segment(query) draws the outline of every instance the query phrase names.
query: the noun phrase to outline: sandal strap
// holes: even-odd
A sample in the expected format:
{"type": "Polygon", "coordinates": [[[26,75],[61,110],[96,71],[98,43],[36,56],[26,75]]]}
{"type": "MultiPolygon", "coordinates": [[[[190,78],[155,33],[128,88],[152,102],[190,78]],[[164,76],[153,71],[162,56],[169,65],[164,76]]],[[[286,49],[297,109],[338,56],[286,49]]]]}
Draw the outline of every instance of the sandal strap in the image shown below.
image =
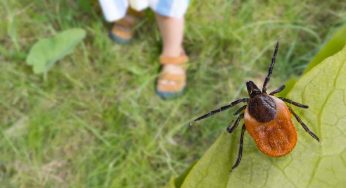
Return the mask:
{"type": "Polygon", "coordinates": [[[120,31],[129,33],[133,33],[132,32],[131,28],[126,27],[121,25],[115,24],[112,29],[112,30],[116,31],[120,31]]]}
{"type": "Polygon", "coordinates": [[[166,73],[161,73],[161,74],[158,81],[157,89],[162,92],[178,92],[182,90],[185,87],[186,83],[186,77],[182,75],[177,75],[166,73]],[[165,83],[162,81],[167,81],[171,82],[169,85],[169,83],[165,83]],[[173,82],[175,84],[171,84],[173,82]]]}
{"type": "Polygon", "coordinates": [[[157,90],[161,92],[171,92],[173,93],[180,92],[184,89],[185,85],[185,82],[181,83],[179,81],[179,84],[172,84],[174,85],[168,84],[161,84],[161,82],[159,81],[157,86],[157,90]]]}
{"type": "Polygon", "coordinates": [[[133,35],[133,31],[130,29],[126,27],[118,25],[114,25],[111,31],[114,34],[120,37],[125,38],[131,38],[133,35]]]}
{"type": "Polygon", "coordinates": [[[185,82],[186,78],[186,75],[184,74],[173,74],[169,72],[162,72],[159,77],[160,77],[160,80],[167,80],[177,82],[185,82]]]}
{"type": "Polygon", "coordinates": [[[160,63],[163,65],[172,64],[177,65],[181,65],[185,64],[188,60],[188,55],[187,57],[184,53],[183,55],[181,55],[177,57],[176,57],[160,56],[160,63]]]}
{"type": "MultiPolygon", "coordinates": [[[[173,93],[182,91],[186,85],[186,74],[184,74],[174,73],[164,69],[160,74],[158,80],[157,90],[161,92],[173,92],[173,93]],[[168,83],[162,82],[166,80],[169,81],[168,83]]],[[[180,66],[185,69],[188,68],[185,66],[188,60],[188,56],[186,56],[183,52],[180,56],[176,57],[160,56],[160,62],[163,66],[166,65],[176,65],[180,66]]]]}

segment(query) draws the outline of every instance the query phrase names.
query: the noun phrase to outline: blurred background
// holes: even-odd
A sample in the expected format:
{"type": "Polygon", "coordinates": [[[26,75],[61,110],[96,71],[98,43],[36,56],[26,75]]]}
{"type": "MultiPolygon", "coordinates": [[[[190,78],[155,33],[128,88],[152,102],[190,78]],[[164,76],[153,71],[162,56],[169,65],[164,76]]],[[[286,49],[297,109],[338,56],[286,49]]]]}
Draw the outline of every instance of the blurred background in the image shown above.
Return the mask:
{"type": "Polygon", "coordinates": [[[44,0],[1,0],[0,6],[0,118],[0,187],[132,187],[159,187],[165,185],[171,177],[179,175],[192,163],[199,158],[233,119],[231,110],[199,123],[194,127],[188,128],[188,124],[193,118],[234,99],[247,94],[244,83],[248,80],[253,80],[258,84],[262,83],[269,65],[275,42],[280,40],[280,47],[270,89],[274,89],[289,79],[298,76],[316,53],[338,28],[346,23],[346,2],[338,0],[325,1],[319,0],[306,0],[278,1],[270,0],[228,1],[224,0],[202,1],[192,1],[187,13],[186,24],[185,46],[190,57],[191,65],[188,74],[189,79],[187,93],[178,99],[171,101],[164,101],[155,95],[154,86],[159,67],[158,58],[161,46],[161,41],[153,12],[148,11],[146,19],[140,23],[135,41],[131,45],[121,46],[113,43],[108,37],[109,24],[105,23],[97,1],[44,0]],[[31,67],[24,62],[34,42],[75,26],[87,30],[87,36],[74,52],[57,63],[50,71],[46,79],[41,75],[34,74],[31,67]]]}

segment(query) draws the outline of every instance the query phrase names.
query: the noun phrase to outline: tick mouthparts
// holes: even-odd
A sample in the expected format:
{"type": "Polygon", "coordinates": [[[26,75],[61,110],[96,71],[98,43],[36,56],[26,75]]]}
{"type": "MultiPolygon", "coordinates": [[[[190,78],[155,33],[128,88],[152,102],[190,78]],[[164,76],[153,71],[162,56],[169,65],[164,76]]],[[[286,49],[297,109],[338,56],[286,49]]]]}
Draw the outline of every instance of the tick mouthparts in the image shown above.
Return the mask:
{"type": "Polygon", "coordinates": [[[246,84],[248,90],[253,90],[257,89],[258,91],[258,88],[254,82],[252,81],[247,81],[246,84]]]}
{"type": "Polygon", "coordinates": [[[252,81],[247,81],[246,83],[248,94],[249,92],[250,97],[254,97],[256,95],[261,93],[261,92],[254,82],[252,81]]]}

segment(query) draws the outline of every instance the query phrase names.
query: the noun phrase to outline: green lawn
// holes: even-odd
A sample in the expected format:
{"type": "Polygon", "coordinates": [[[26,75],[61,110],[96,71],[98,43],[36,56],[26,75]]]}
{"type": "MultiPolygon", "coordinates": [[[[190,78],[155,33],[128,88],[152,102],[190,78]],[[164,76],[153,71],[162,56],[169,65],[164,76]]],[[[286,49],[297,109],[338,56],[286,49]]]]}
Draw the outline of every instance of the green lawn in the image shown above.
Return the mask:
{"type": "Polygon", "coordinates": [[[256,83],[262,83],[276,40],[281,44],[270,89],[275,88],[290,78],[301,73],[308,62],[339,26],[346,22],[346,3],[339,0],[325,1],[321,0],[263,1],[227,1],[223,0],[203,1],[193,1],[187,14],[185,46],[191,59],[188,90],[184,96],[174,101],[163,101],[155,95],[154,84],[159,66],[158,59],[161,43],[153,14],[149,10],[148,15],[139,28],[137,38],[131,45],[124,46],[116,45],[108,38],[107,33],[110,25],[105,23],[96,2],[83,1],[51,0],[2,0],[0,6],[0,118],[0,187],[27,187],[31,188],[50,187],[113,187],[117,188],[158,187],[165,185],[171,176],[180,175],[193,161],[197,160],[232,120],[232,111],[226,112],[200,123],[195,127],[188,129],[187,124],[193,118],[213,108],[246,94],[244,82],[252,78],[256,83]],[[48,74],[48,79],[44,80],[42,75],[35,75],[25,61],[30,48],[38,39],[48,37],[60,31],[79,26],[87,31],[87,38],[72,54],[57,63],[48,74]]]}

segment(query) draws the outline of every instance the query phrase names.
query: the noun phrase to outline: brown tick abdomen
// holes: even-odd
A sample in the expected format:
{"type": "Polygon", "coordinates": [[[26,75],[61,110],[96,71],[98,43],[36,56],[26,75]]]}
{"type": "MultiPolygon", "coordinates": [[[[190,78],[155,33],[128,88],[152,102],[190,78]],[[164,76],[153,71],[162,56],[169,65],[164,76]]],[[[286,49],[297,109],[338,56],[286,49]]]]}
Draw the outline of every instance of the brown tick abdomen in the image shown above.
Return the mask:
{"type": "Polygon", "coordinates": [[[272,157],[279,157],[287,154],[291,152],[295,146],[297,141],[297,135],[296,130],[292,122],[291,118],[291,114],[288,108],[285,103],[281,100],[273,96],[269,96],[274,100],[276,107],[276,112],[275,117],[271,121],[265,122],[260,122],[250,115],[248,108],[245,110],[245,114],[244,118],[246,129],[254,140],[259,150],[265,154],[272,157]]]}

